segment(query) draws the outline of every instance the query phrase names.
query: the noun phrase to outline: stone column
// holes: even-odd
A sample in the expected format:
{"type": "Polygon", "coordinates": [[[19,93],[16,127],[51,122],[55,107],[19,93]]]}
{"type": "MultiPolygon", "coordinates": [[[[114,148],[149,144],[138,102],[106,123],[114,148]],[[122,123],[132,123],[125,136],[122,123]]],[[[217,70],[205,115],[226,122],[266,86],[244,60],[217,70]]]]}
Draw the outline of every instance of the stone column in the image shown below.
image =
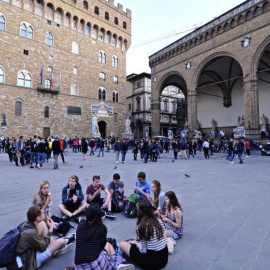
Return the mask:
{"type": "Polygon", "coordinates": [[[257,75],[251,75],[248,74],[244,77],[243,81],[244,97],[245,119],[245,130],[246,138],[249,139],[259,139],[260,137],[259,107],[258,88],[258,79],[257,75]]]}
{"type": "Polygon", "coordinates": [[[151,106],[152,122],[152,137],[160,135],[160,100],[159,98],[156,100],[152,100],[151,106]]]}
{"type": "Polygon", "coordinates": [[[198,129],[197,124],[198,126],[197,115],[197,91],[195,90],[188,90],[187,93],[187,98],[188,122],[188,127],[189,131],[188,136],[189,138],[193,138],[195,135],[195,130],[197,130],[198,129]]]}

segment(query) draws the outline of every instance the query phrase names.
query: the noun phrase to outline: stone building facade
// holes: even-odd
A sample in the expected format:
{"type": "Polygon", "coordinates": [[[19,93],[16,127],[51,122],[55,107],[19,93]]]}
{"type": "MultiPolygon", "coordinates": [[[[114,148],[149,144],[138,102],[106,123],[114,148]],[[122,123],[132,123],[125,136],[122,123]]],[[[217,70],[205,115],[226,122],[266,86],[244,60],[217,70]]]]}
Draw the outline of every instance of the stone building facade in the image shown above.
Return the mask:
{"type": "Polygon", "coordinates": [[[229,136],[237,126],[244,126],[246,138],[258,139],[264,129],[269,129],[270,111],[270,33],[270,0],[248,0],[225,13],[149,57],[149,62],[151,70],[152,89],[151,93],[152,129],[154,135],[160,134],[160,96],[163,90],[170,84],[179,87],[187,98],[187,107],[189,136],[193,137],[196,130],[200,129],[203,133],[208,134],[214,128],[217,134],[223,129],[229,136]]]}
{"type": "Polygon", "coordinates": [[[131,42],[131,10],[124,11],[122,5],[114,6],[114,1],[96,0],[89,1],[69,0],[0,0],[0,112],[6,114],[7,124],[6,136],[16,136],[20,135],[29,136],[35,135],[46,136],[56,134],[66,136],[91,136],[92,115],[97,115],[101,136],[119,135],[124,132],[125,112],[126,74],[126,54],[131,42]]]}
{"type": "MultiPolygon", "coordinates": [[[[146,138],[152,135],[152,129],[151,98],[151,75],[145,72],[140,74],[130,74],[127,78],[127,105],[126,109],[127,111],[127,115],[131,120],[131,125],[132,131],[136,138],[146,138]]],[[[169,127],[172,128],[174,134],[178,133],[177,132],[177,102],[185,99],[184,94],[180,90],[180,89],[174,86],[167,86],[162,92],[160,99],[160,134],[163,136],[168,136],[168,131],[169,127]]]]}

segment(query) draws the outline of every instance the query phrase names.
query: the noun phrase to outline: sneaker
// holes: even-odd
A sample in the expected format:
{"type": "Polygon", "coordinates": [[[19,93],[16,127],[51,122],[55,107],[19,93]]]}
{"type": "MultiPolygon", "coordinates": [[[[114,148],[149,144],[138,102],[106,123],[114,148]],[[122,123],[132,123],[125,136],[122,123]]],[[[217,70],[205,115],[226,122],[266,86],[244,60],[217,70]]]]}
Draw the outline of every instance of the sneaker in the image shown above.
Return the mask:
{"type": "Polygon", "coordinates": [[[127,264],[123,263],[117,266],[119,267],[115,268],[118,270],[135,270],[135,266],[132,264],[127,264]]]}
{"type": "Polygon", "coordinates": [[[35,167],[31,165],[30,168],[31,169],[35,167]]]}
{"type": "Polygon", "coordinates": [[[66,162],[63,162],[64,166],[65,165],[69,162],[64,161],[66,162]]]}
{"type": "Polygon", "coordinates": [[[56,258],[61,256],[71,251],[73,251],[74,247],[74,243],[71,243],[67,245],[66,246],[59,250],[54,253],[54,257],[56,257],[56,258]]]}
{"type": "Polygon", "coordinates": [[[115,215],[110,211],[109,211],[107,212],[106,212],[105,216],[108,218],[115,219],[115,215]]]}
{"type": "Polygon", "coordinates": [[[116,164],[118,164],[118,161],[116,161],[116,164]]]}
{"type": "Polygon", "coordinates": [[[39,170],[41,168],[39,164],[36,166],[39,170]]]}
{"type": "Polygon", "coordinates": [[[76,239],[76,233],[73,233],[71,234],[68,236],[63,238],[65,239],[68,239],[68,241],[67,245],[69,245],[69,244],[74,242],[76,239]]]}
{"type": "Polygon", "coordinates": [[[232,161],[228,162],[231,164],[234,164],[234,162],[232,161]]]}
{"type": "Polygon", "coordinates": [[[172,242],[173,242],[174,246],[176,246],[176,242],[172,237],[168,237],[168,240],[172,242]]]}

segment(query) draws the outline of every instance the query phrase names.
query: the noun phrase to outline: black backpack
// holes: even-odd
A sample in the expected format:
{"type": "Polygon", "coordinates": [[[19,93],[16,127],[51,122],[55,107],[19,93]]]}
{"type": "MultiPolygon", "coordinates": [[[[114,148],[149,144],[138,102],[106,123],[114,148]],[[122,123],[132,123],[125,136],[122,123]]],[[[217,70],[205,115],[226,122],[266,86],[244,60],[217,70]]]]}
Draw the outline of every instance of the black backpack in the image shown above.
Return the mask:
{"type": "Polygon", "coordinates": [[[54,236],[55,235],[62,236],[67,236],[65,235],[69,232],[70,228],[74,228],[67,220],[59,217],[55,215],[52,215],[51,219],[55,222],[57,223],[62,222],[62,224],[57,230],[53,231],[54,236]]]}
{"type": "Polygon", "coordinates": [[[124,204],[123,200],[124,196],[122,191],[117,190],[113,192],[112,198],[111,202],[112,212],[117,213],[122,212],[124,208],[124,204]]]}
{"type": "Polygon", "coordinates": [[[23,222],[18,227],[11,230],[4,235],[0,240],[0,267],[6,267],[12,263],[16,260],[15,250],[16,250],[17,245],[21,232],[25,231],[26,230],[31,229],[31,227],[26,227],[22,228],[23,222]]]}

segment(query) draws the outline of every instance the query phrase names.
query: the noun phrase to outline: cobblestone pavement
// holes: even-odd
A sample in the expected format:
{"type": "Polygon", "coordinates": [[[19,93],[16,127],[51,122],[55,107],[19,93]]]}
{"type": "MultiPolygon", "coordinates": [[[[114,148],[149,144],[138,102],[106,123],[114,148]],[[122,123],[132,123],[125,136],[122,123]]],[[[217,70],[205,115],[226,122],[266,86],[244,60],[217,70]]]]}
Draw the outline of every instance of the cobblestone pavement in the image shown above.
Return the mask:
{"type": "MultiPolygon", "coordinates": [[[[257,269],[270,269],[270,225],[270,165],[270,157],[263,157],[253,152],[251,158],[244,158],[244,164],[239,164],[237,160],[234,164],[229,164],[224,154],[216,154],[209,160],[204,160],[201,152],[196,157],[186,160],[179,159],[171,163],[173,153],[165,154],[157,162],[144,164],[141,160],[134,161],[131,152],[127,153],[126,162],[118,164],[115,170],[115,156],[113,152],[105,153],[105,157],[88,156],[87,161],[83,161],[80,153],[75,154],[70,152],[66,158],[68,164],[64,165],[60,161],[60,170],[53,170],[53,159],[44,164],[44,169],[31,169],[27,167],[17,167],[9,162],[6,154],[0,154],[0,215],[1,221],[0,236],[26,219],[26,212],[31,203],[34,193],[38,191],[39,185],[42,180],[48,180],[51,184],[51,191],[53,199],[53,213],[60,214],[57,207],[61,200],[61,193],[63,186],[67,184],[70,175],[75,174],[79,177],[84,193],[94,174],[101,175],[102,182],[106,184],[111,180],[114,173],[119,173],[125,184],[125,192],[128,196],[133,190],[134,182],[139,171],[145,171],[149,182],[155,179],[161,181],[163,189],[175,191],[184,210],[184,237],[178,241],[174,254],[169,256],[169,262],[166,269],[196,270],[213,269],[257,269]],[[192,177],[185,177],[185,173],[192,177]]],[[[129,219],[119,213],[114,221],[110,220],[105,221],[108,231],[108,236],[115,238],[119,241],[135,237],[135,227],[136,219],[129,219]]],[[[74,251],[56,259],[51,259],[43,266],[41,270],[62,270],[74,259],[74,251]]]]}

